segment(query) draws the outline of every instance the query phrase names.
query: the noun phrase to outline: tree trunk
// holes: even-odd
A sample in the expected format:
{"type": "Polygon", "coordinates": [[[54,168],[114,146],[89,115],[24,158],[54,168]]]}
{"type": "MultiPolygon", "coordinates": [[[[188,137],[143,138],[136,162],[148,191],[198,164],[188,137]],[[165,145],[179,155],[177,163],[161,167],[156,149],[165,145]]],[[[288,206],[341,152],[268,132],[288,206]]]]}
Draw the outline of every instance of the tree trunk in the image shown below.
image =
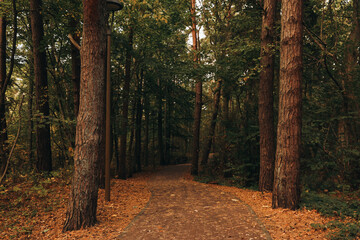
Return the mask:
{"type": "Polygon", "coordinates": [[[203,172],[205,169],[208,162],[208,158],[210,153],[214,135],[215,135],[215,130],[217,118],[219,110],[221,91],[222,81],[220,78],[217,82],[217,85],[215,90],[214,101],[214,108],[211,119],[208,137],[207,140],[201,161],[201,171],[203,172]]]}
{"type": "Polygon", "coordinates": [[[301,89],[302,73],[302,39],[303,27],[302,23],[303,17],[303,0],[282,1],[281,32],[280,61],[280,80],[279,103],[279,108],[277,144],[274,178],[274,183],[272,203],[272,207],[276,208],[280,207],[294,209],[298,207],[300,195],[300,183],[299,179],[300,157],[301,135],[301,117],[302,93],[301,89]]]}
{"type": "Polygon", "coordinates": [[[152,155],[151,159],[152,161],[152,166],[154,170],[156,167],[156,157],[155,159],[156,146],[155,141],[156,143],[156,136],[155,132],[156,126],[156,116],[155,111],[152,111],[151,114],[152,117],[153,115],[152,128],[152,147],[151,145],[152,155]]]}
{"type": "Polygon", "coordinates": [[[31,62],[30,67],[29,87],[29,91],[28,110],[29,118],[28,125],[29,123],[28,138],[29,143],[28,148],[28,158],[30,163],[33,163],[33,130],[34,126],[33,119],[33,95],[34,89],[33,74],[33,66],[31,62]]]}
{"type": "Polygon", "coordinates": [[[136,168],[136,172],[140,172],[141,170],[141,132],[142,114],[143,110],[142,109],[142,91],[143,77],[143,73],[139,74],[141,75],[138,80],[137,92],[136,103],[136,117],[135,132],[136,130],[135,139],[135,156],[136,168]]]}
{"type": "MultiPolygon", "coordinates": [[[[200,144],[200,128],[201,118],[202,96],[202,83],[200,79],[197,79],[195,89],[195,105],[194,114],[193,137],[193,147],[192,158],[191,175],[198,175],[199,150],[200,144]]],[[[191,0],[192,29],[193,48],[194,54],[194,65],[198,64],[198,47],[196,27],[196,15],[195,6],[196,8],[195,0],[191,0]]]]}
{"type": "MultiPolygon", "coordinates": [[[[80,52],[72,43],[71,48],[71,52],[72,72],[73,92],[74,106],[74,112],[75,118],[78,114],[79,109],[80,91],[80,75],[81,67],[80,56],[80,52]]],[[[78,44],[80,41],[80,37],[78,33],[78,25],[77,20],[73,19],[71,21],[71,25],[73,34],[73,38],[78,44]]]]}
{"type": "Polygon", "coordinates": [[[128,43],[128,47],[126,53],[125,72],[125,76],[123,90],[123,96],[122,98],[123,100],[121,125],[120,138],[120,166],[119,170],[118,175],[120,179],[126,179],[127,177],[126,155],[127,143],[127,139],[128,117],[129,95],[131,76],[132,51],[133,41],[133,28],[129,27],[128,43]]]}
{"type": "Polygon", "coordinates": [[[127,158],[128,173],[128,177],[132,177],[132,175],[135,171],[136,170],[135,168],[136,166],[134,160],[133,149],[133,145],[135,133],[135,117],[136,113],[135,108],[136,110],[136,99],[135,101],[134,99],[133,104],[131,111],[130,133],[130,135],[129,144],[127,158]]]}
{"type": "MultiPolygon", "coordinates": [[[[2,103],[0,106],[0,175],[5,167],[7,159],[7,143],[6,145],[7,137],[7,130],[5,114],[5,94],[2,98],[2,103]]],[[[7,42],[6,35],[6,28],[7,24],[6,19],[5,17],[0,17],[0,82],[1,90],[3,89],[5,84],[6,78],[6,40],[7,42]]],[[[1,0],[0,0],[1,3],[3,1],[1,0]]]]}
{"type": "Polygon", "coordinates": [[[149,97],[148,98],[147,93],[146,91],[144,98],[144,105],[145,123],[145,137],[143,146],[144,150],[143,149],[144,154],[144,158],[145,166],[149,167],[149,138],[150,118],[149,110],[150,106],[149,97]]]}
{"type": "Polygon", "coordinates": [[[36,129],[37,159],[37,171],[51,171],[52,169],[51,141],[50,136],[49,111],[49,98],[48,89],[47,68],[47,64],[44,37],[42,10],[42,0],[30,0],[30,13],[33,45],[34,67],[34,77],[36,101],[36,109],[39,115],[36,129]]]}
{"type": "Polygon", "coordinates": [[[64,231],[78,229],[91,226],[96,223],[96,215],[98,192],[98,184],[99,160],[103,152],[99,146],[104,137],[104,112],[105,90],[104,82],[105,34],[105,0],[88,0],[83,2],[84,21],[81,54],[81,74],[80,101],[77,125],[76,130],[76,144],[74,160],[74,173],[68,209],[67,208],[66,221],[64,227],[64,231]]]}
{"type": "Polygon", "coordinates": [[[160,165],[165,165],[164,149],[163,136],[163,118],[162,101],[161,84],[159,79],[158,81],[158,86],[159,92],[157,97],[158,105],[158,120],[157,118],[158,129],[157,134],[158,132],[158,150],[160,161],[160,165]]]}
{"type": "Polygon", "coordinates": [[[169,90],[169,86],[167,86],[166,97],[165,116],[165,154],[164,152],[165,160],[165,164],[169,164],[170,162],[170,155],[171,155],[170,151],[171,143],[170,145],[171,135],[171,98],[169,90]]]}
{"type": "Polygon", "coordinates": [[[262,21],[261,42],[261,57],[260,64],[262,68],[260,73],[259,96],[259,120],[260,142],[260,163],[259,186],[259,191],[272,191],[273,187],[274,168],[275,156],[275,142],[274,125],[273,94],[274,66],[274,26],[276,10],[276,4],[277,0],[264,0],[264,9],[262,21]]]}

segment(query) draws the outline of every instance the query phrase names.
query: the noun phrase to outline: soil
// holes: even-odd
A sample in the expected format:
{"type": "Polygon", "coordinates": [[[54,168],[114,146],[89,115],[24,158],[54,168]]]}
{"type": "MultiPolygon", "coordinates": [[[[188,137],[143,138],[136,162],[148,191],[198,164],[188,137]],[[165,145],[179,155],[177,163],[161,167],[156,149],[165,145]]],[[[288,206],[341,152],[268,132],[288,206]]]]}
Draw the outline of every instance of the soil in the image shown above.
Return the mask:
{"type": "Polygon", "coordinates": [[[62,233],[62,227],[64,222],[69,193],[69,177],[53,177],[39,189],[29,179],[19,183],[8,184],[0,187],[0,239],[109,239],[211,239],[270,239],[269,232],[273,239],[305,240],[316,239],[325,239],[331,230],[317,230],[310,225],[314,223],[324,224],[334,219],[322,217],[314,210],[300,209],[296,211],[271,208],[271,193],[264,193],[247,189],[194,182],[190,174],[189,165],[180,165],[160,168],[157,172],[142,172],[126,180],[112,180],[111,202],[104,202],[104,190],[99,190],[98,209],[97,215],[98,223],[93,227],[76,231],[62,233]]]}
{"type": "Polygon", "coordinates": [[[125,229],[124,233],[119,236],[119,239],[130,240],[147,240],[170,239],[183,240],[194,239],[202,239],[206,240],[217,239],[271,239],[269,234],[251,209],[237,198],[210,186],[198,184],[194,182],[188,181],[184,178],[189,171],[190,165],[186,165],[167,166],[157,172],[155,176],[149,181],[149,185],[152,195],[149,203],[142,213],[125,229]]]}

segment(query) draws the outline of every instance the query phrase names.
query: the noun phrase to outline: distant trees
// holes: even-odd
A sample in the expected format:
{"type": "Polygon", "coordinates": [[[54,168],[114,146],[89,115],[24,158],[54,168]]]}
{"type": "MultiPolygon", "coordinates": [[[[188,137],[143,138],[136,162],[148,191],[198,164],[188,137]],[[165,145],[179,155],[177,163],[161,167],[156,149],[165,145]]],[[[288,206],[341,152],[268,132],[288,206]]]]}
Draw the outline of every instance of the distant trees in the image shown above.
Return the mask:
{"type": "Polygon", "coordinates": [[[34,67],[35,91],[36,101],[37,119],[38,121],[36,130],[37,168],[40,171],[52,171],[52,157],[51,150],[50,129],[49,114],[50,116],[49,107],[49,95],[47,71],[47,64],[45,43],[43,23],[43,15],[42,0],[30,0],[30,17],[31,21],[32,43],[34,67]]]}
{"type": "Polygon", "coordinates": [[[303,0],[282,1],[281,32],[280,55],[280,80],[279,103],[279,110],[277,136],[277,146],[276,155],[272,206],[275,208],[280,207],[294,209],[298,207],[300,196],[300,155],[301,151],[302,105],[302,88],[301,90],[303,62],[302,60],[303,16],[303,0]]]}
{"type": "Polygon", "coordinates": [[[120,145],[119,162],[120,160],[118,176],[122,179],[126,179],[128,175],[128,171],[133,171],[128,166],[126,150],[127,151],[128,120],[129,98],[130,85],[131,79],[131,75],[132,57],[133,45],[134,31],[133,26],[129,26],[128,31],[127,44],[125,56],[126,56],[125,61],[125,74],[122,98],[123,99],[122,104],[121,120],[120,145]]]}

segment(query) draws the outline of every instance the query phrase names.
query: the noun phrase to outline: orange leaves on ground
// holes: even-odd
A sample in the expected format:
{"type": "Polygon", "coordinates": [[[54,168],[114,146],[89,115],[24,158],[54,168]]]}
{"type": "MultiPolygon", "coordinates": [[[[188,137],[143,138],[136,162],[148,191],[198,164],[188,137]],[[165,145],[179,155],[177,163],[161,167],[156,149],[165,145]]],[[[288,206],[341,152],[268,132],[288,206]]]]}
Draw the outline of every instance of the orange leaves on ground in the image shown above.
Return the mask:
{"type": "MultiPolygon", "coordinates": [[[[272,193],[264,193],[247,189],[241,189],[234,187],[215,185],[211,184],[210,186],[218,189],[223,193],[225,192],[233,195],[240,199],[252,208],[260,220],[265,226],[274,240],[287,239],[292,240],[303,240],[326,239],[326,235],[330,232],[316,230],[310,226],[313,223],[317,223],[324,224],[334,219],[328,218],[323,217],[315,210],[300,209],[296,211],[285,209],[272,209],[272,193]]],[[[187,180],[192,180],[192,177],[189,175],[184,177],[187,180]]]]}
{"type": "Polygon", "coordinates": [[[133,178],[126,180],[113,179],[111,183],[111,202],[106,202],[104,198],[104,190],[99,190],[99,194],[97,216],[98,224],[91,228],[75,231],[63,233],[62,229],[65,218],[70,186],[62,186],[62,184],[52,184],[51,189],[46,197],[42,199],[32,199],[42,204],[35,204],[31,206],[19,205],[18,212],[14,214],[11,220],[0,217],[0,239],[10,239],[15,237],[15,239],[114,239],[118,237],[122,231],[131,221],[146,205],[150,198],[151,194],[147,187],[147,181],[151,173],[142,173],[140,174],[135,174],[133,178]],[[22,216],[21,211],[33,212],[33,216],[22,216]],[[57,206],[49,209],[45,206],[54,202],[57,206]],[[25,208],[34,208],[30,211],[25,208]]]}

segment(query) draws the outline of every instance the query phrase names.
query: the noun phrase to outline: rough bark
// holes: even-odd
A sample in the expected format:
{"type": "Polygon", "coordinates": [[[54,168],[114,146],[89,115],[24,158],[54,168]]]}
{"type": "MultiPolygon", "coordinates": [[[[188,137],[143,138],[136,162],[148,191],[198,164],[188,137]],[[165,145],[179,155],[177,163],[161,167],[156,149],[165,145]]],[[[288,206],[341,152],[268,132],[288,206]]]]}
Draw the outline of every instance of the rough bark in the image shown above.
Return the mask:
{"type": "Polygon", "coordinates": [[[275,156],[274,116],[273,103],[273,93],[274,71],[274,26],[276,10],[276,4],[277,0],[264,0],[264,8],[262,20],[261,43],[261,57],[260,64],[262,68],[260,73],[259,96],[259,119],[260,141],[260,163],[259,186],[259,191],[272,191],[273,187],[273,183],[275,156]]]}
{"type": "Polygon", "coordinates": [[[103,152],[99,146],[103,139],[104,120],[105,81],[104,83],[105,33],[105,0],[83,0],[83,6],[84,20],[81,54],[81,75],[80,100],[79,111],[77,119],[76,136],[76,145],[74,159],[74,173],[70,196],[69,205],[67,211],[64,231],[69,230],[74,230],[94,225],[96,222],[96,215],[98,192],[98,182],[99,162],[100,156],[103,152]]]}
{"type": "MultiPolygon", "coordinates": [[[[198,170],[200,139],[200,128],[201,118],[202,96],[202,83],[200,79],[197,78],[195,88],[195,103],[194,114],[193,137],[193,141],[192,160],[191,175],[198,175],[198,170]]],[[[194,55],[194,67],[198,62],[198,45],[196,27],[196,21],[195,0],[191,0],[192,30],[193,47],[194,55]]]]}
{"type": "Polygon", "coordinates": [[[122,100],[123,98],[122,112],[120,138],[120,155],[119,153],[120,161],[120,166],[119,170],[118,175],[120,179],[126,179],[127,175],[126,157],[127,141],[128,116],[129,98],[129,93],[131,77],[132,52],[133,38],[133,28],[129,26],[128,45],[126,53],[125,72],[125,76],[123,89],[123,93],[122,100]]]}
{"type": "Polygon", "coordinates": [[[278,119],[276,160],[275,165],[272,205],[274,209],[280,207],[294,209],[298,207],[300,195],[299,166],[301,139],[301,105],[302,93],[301,89],[302,75],[302,37],[303,27],[302,23],[303,11],[303,0],[291,0],[282,2],[281,33],[280,58],[280,81],[279,104],[279,115],[278,119]]]}
{"type": "Polygon", "coordinates": [[[214,108],[211,119],[208,137],[207,140],[203,153],[203,155],[201,159],[201,171],[204,171],[205,167],[206,167],[211,149],[212,144],[214,135],[215,133],[215,129],[219,110],[221,91],[222,81],[220,78],[217,83],[217,84],[214,97],[214,108]]]}
{"type": "Polygon", "coordinates": [[[42,0],[30,0],[30,14],[32,35],[33,49],[34,71],[35,96],[36,110],[39,114],[36,131],[37,166],[36,166],[38,171],[52,171],[52,163],[51,146],[50,135],[49,112],[49,98],[48,89],[47,66],[46,53],[44,45],[44,35],[42,11],[42,0]]]}

